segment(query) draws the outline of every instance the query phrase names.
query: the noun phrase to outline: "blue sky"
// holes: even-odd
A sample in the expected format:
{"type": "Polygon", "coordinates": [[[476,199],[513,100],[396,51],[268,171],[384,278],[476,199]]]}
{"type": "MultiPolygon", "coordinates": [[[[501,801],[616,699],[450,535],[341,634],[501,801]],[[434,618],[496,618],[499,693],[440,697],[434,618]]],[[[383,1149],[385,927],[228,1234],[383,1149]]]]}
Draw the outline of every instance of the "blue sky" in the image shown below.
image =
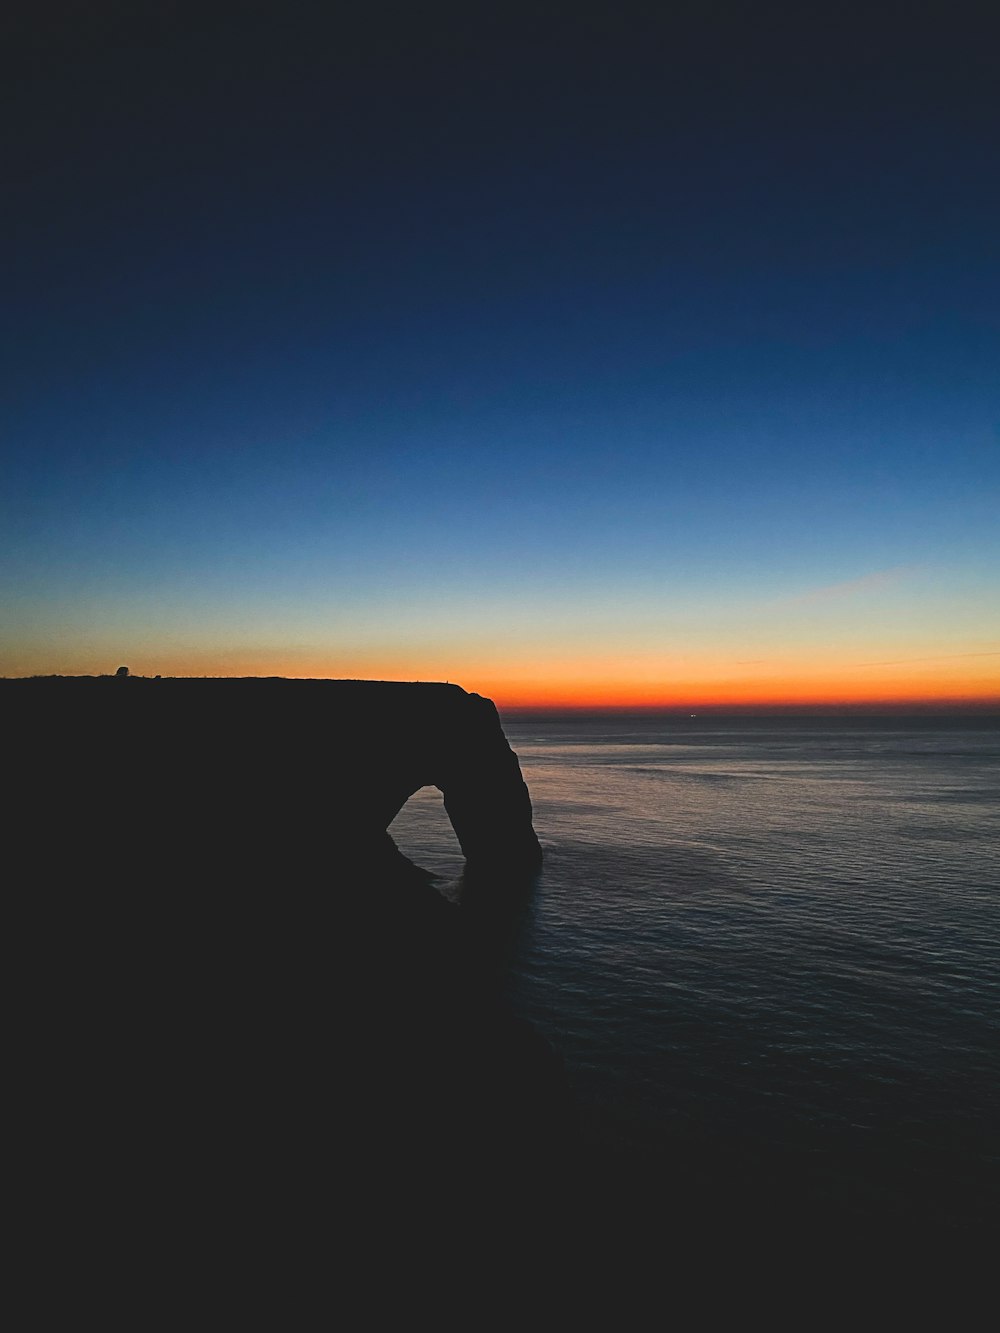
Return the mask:
{"type": "MultiPolygon", "coordinates": [[[[943,15],[901,32],[889,7],[820,17],[735,6],[708,23],[696,6],[662,18],[640,8],[568,21],[560,9],[410,12],[390,6],[368,21],[313,5],[285,13],[218,8],[144,27],[120,9],[116,22],[25,30],[7,254],[15,259],[8,310],[0,576],[5,620],[0,672],[137,670],[438,676],[523,699],[649,693],[709,671],[736,696],[758,688],[762,662],[776,696],[797,679],[828,695],[837,682],[816,664],[840,662],[845,698],[861,687],[853,662],[940,657],[934,689],[947,698],[1000,692],[998,505],[998,101],[977,27],[943,15]]],[[[899,674],[903,694],[933,685],[899,674]]]]}

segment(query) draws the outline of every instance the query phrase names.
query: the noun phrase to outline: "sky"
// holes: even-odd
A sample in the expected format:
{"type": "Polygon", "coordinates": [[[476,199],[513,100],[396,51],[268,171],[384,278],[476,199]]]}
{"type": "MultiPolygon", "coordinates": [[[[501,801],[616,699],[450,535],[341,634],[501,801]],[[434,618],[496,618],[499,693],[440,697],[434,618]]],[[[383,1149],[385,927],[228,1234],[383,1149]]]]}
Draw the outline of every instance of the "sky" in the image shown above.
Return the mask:
{"type": "Polygon", "coordinates": [[[0,675],[97,673],[320,676],[453,681],[507,706],[1000,700],[1000,105],[987,5],[630,4],[110,4],[12,6],[2,36],[5,182],[0,528],[0,675]]]}

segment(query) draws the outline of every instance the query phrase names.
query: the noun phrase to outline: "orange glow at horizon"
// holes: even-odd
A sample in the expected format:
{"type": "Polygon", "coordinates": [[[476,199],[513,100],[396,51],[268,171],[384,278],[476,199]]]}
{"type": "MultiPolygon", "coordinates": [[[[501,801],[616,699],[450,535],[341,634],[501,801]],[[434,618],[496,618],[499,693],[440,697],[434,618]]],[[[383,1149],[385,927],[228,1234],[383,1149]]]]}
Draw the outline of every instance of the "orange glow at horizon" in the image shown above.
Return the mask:
{"type": "MultiPolygon", "coordinates": [[[[343,678],[450,682],[493,699],[502,708],[670,708],[694,706],[755,706],[865,704],[1000,704],[1000,652],[988,651],[907,657],[879,662],[845,650],[819,658],[804,653],[747,662],[701,652],[669,660],[651,655],[532,659],[527,655],[484,655],[447,651],[337,655],[321,651],[231,651],[132,653],[127,661],[134,675],[247,676],[284,676],[292,678],[343,678]]],[[[102,659],[30,666],[7,674],[51,673],[68,674],[111,673],[120,663],[102,659]]]]}
{"type": "Polygon", "coordinates": [[[505,707],[682,707],[687,705],[742,706],[923,703],[1000,703],[1000,654],[931,661],[905,661],[855,666],[826,661],[770,662],[743,666],[706,660],[697,667],[652,674],[644,665],[616,673],[566,672],[558,676],[483,673],[481,690],[505,707]]]}

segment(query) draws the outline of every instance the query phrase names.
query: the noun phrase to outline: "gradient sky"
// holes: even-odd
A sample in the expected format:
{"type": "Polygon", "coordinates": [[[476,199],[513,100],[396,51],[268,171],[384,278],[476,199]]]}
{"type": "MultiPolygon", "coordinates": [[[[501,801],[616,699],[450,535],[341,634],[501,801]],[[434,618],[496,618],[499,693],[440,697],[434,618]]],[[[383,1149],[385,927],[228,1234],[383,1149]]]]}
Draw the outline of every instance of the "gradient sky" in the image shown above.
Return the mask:
{"type": "Polygon", "coordinates": [[[381,5],[125,5],[28,6],[5,35],[6,284],[0,551],[0,672],[273,674],[451,680],[508,704],[1000,699],[1000,105],[988,7],[880,5],[381,5]]]}

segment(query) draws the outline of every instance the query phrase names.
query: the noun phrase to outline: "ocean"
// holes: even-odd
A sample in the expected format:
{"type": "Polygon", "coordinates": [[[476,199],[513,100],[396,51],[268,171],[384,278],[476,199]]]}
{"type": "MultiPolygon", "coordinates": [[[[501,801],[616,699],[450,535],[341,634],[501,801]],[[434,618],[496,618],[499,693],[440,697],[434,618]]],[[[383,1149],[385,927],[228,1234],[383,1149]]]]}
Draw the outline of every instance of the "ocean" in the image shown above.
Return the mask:
{"type": "MultiPolygon", "coordinates": [[[[546,859],[518,931],[504,981],[507,1004],[543,1036],[562,1060],[588,1142],[662,1162],[724,1162],[727,1172],[792,1179],[813,1200],[890,1218],[922,1211],[955,1230],[995,1223],[1000,1167],[1000,723],[981,715],[708,717],[677,714],[659,717],[504,718],[505,731],[520,760],[546,859]]],[[[402,851],[433,874],[444,897],[458,898],[463,860],[437,791],[425,788],[409,801],[390,829],[402,851]]]]}

